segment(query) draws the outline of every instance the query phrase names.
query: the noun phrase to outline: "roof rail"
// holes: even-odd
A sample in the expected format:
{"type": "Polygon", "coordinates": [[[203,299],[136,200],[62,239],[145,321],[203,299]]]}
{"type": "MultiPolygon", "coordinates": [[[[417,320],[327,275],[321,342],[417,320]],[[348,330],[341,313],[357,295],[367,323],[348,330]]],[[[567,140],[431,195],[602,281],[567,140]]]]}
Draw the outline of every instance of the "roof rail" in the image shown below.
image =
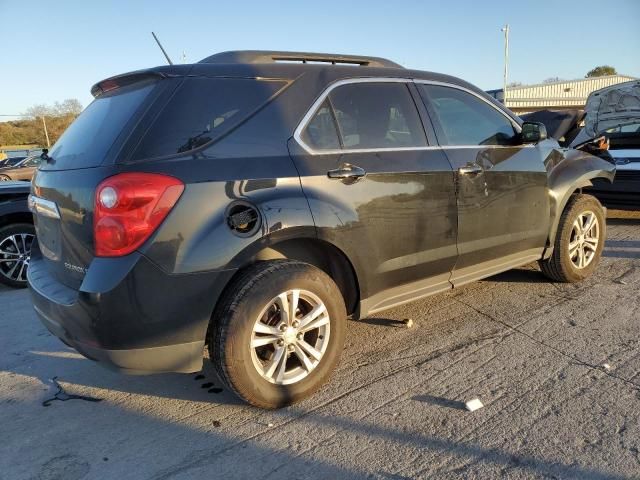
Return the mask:
{"type": "Polygon", "coordinates": [[[244,50],[246,51],[228,51],[215,54],[200,61],[199,63],[218,63],[233,64],[238,63],[251,64],[274,63],[282,62],[291,63],[326,63],[336,65],[354,65],[368,67],[378,67],[405,68],[400,65],[384,58],[363,56],[334,54],[299,52],[277,51],[244,50]]]}

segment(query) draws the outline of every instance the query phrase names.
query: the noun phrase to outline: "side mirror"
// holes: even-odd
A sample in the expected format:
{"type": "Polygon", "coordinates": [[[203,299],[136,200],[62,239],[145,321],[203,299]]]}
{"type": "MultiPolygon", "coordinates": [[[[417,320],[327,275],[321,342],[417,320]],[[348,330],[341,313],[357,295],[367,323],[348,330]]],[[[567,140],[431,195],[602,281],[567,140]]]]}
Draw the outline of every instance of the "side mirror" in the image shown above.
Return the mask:
{"type": "Polygon", "coordinates": [[[523,143],[536,143],[541,141],[547,139],[547,132],[546,128],[544,124],[539,122],[524,122],[522,126],[521,138],[523,143]]]}

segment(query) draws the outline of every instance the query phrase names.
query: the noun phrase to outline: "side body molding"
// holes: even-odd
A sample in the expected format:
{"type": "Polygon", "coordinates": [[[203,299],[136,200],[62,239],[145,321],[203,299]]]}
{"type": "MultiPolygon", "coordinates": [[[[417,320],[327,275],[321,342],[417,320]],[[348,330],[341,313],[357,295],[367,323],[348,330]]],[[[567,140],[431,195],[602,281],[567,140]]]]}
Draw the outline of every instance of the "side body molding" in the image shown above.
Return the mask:
{"type": "Polygon", "coordinates": [[[544,162],[548,173],[548,183],[549,187],[551,224],[548,245],[543,255],[545,259],[551,256],[560,219],[563,211],[573,193],[582,188],[592,186],[591,180],[595,178],[602,178],[612,182],[615,176],[616,169],[614,164],[598,157],[579,150],[571,149],[554,149],[544,162]]]}

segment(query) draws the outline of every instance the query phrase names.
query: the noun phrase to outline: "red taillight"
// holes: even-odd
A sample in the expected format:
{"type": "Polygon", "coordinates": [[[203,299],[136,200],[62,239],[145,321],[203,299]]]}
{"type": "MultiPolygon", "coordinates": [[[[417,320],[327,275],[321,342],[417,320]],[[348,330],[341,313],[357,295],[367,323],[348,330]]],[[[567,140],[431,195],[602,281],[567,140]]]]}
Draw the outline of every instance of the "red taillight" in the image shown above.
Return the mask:
{"type": "Polygon", "coordinates": [[[123,256],[132,252],[145,242],[167,216],[183,192],[184,184],[176,178],[160,174],[140,173],[123,173],[104,180],[96,189],[94,217],[94,239],[96,256],[105,257],[123,256]]]}

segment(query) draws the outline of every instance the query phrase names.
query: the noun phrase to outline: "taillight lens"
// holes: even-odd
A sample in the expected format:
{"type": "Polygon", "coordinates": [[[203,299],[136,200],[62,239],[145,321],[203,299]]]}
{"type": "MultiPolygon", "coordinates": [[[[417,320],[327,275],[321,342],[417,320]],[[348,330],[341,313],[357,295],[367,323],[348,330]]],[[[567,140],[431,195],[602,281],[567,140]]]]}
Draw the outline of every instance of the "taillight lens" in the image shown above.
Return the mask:
{"type": "Polygon", "coordinates": [[[135,250],[146,241],[162,222],[174,206],[184,190],[184,184],[176,178],[160,174],[140,173],[123,173],[104,180],[96,189],[94,217],[94,241],[95,255],[101,257],[113,257],[127,255],[135,250]]]}

